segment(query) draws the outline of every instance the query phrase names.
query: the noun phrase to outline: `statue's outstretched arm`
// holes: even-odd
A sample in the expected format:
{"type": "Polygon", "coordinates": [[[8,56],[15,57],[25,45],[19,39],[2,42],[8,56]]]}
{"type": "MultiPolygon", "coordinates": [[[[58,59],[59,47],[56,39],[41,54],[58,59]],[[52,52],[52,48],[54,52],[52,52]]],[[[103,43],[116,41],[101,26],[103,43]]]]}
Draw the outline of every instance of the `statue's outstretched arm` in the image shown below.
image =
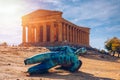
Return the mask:
{"type": "Polygon", "coordinates": [[[25,65],[32,64],[39,63],[46,60],[50,58],[50,56],[51,52],[46,52],[48,53],[42,53],[44,54],[41,53],[31,57],[24,60],[25,65]]]}

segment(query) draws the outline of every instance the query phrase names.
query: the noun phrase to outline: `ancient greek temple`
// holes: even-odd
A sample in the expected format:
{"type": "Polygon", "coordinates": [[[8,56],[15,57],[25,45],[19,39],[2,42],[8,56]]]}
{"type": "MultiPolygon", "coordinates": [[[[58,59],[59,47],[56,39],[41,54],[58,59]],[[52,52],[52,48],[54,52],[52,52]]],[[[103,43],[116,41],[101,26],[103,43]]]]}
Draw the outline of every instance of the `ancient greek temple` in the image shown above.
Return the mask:
{"type": "MultiPolygon", "coordinates": [[[[22,17],[22,43],[25,44],[30,44],[36,46],[48,46],[65,45],[80,45],[89,46],[89,34],[90,28],[78,26],[63,18],[62,19],[62,15],[63,13],[59,11],[43,10],[39,10],[35,11],[22,17]]],[[[69,13],[68,15],[70,15],[69,13]]]]}

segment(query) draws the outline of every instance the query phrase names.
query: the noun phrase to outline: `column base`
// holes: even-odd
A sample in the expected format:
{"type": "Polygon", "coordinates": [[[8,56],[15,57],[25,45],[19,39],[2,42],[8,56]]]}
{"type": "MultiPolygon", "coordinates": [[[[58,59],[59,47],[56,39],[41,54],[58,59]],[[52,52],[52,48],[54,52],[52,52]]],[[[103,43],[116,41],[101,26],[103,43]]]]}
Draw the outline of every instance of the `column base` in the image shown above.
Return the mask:
{"type": "Polygon", "coordinates": [[[39,47],[45,47],[54,46],[52,47],[57,46],[69,46],[80,47],[84,47],[82,46],[87,47],[89,47],[89,45],[82,44],[78,44],[66,42],[40,42],[42,43],[38,42],[40,43],[22,43],[18,46],[32,47],[30,46],[39,47]]]}

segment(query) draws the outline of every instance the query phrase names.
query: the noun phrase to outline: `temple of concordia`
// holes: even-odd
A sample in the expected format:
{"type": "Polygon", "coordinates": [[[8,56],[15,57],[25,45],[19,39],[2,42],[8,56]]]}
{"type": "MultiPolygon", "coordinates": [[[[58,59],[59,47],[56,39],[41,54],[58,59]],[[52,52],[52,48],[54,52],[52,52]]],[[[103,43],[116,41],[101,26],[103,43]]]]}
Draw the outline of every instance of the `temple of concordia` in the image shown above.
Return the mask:
{"type": "Polygon", "coordinates": [[[82,46],[89,46],[89,34],[90,28],[78,26],[74,24],[63,18],[62,19],[62,15],[63,13],[59,11],[43,10],[39,10],[35,11],[22,17],[22,29],[23,27],[22,34],[22,44],[24,45],[29,44],[27,45],[40,46],[50,46],[67,45],[71,45],[75,46],[73,45],[82,46]]]}

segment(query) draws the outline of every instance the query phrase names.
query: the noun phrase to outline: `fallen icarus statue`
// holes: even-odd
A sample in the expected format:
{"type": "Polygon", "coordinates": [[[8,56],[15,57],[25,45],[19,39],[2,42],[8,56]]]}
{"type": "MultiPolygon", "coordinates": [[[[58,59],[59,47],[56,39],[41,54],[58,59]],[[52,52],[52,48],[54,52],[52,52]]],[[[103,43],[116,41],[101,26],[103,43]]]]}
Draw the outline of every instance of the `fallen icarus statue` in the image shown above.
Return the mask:
{"type": "Polygon", "coordinates": [[[62,66],[59,68],[72,72],[78,71],[82,64],[82,61],[78,59],[79,54],[84,53],[86,53],[86,49],[84,48],[78,48],[80,49],[73,48],[69,46],[60,46],[58,47],[49,47],[47,48],[51,51],[50,52],[42,53],[36,55],[32,57],[28,58],[24,60],[25,65],[33,64],[38,63],[40,63],[34,66],[29,68],[27,72],[31,75],[34,74],[40,74],[48,72],[49,69],[58,65],[62,66]]]}

